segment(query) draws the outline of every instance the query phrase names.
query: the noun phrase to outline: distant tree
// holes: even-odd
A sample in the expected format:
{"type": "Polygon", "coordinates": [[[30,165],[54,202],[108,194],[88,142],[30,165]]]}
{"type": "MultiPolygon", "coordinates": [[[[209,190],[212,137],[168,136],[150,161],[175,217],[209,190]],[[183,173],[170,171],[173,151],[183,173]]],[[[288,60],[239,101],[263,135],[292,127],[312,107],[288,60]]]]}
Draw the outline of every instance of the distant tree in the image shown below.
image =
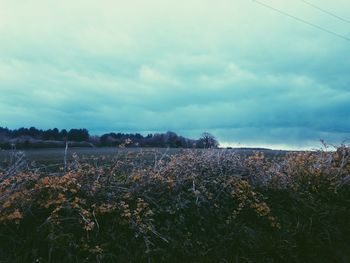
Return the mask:
{"type": "Polygon", "coordinates": [[[150,142],[150,146],[155,147],[166,147],[166,142],[164,134],[156,133],[155,133],[152,138],[151,138],[149,142],[150,142]]]}
{"type": "Polygon", "coordinates": [[[118,145],[119,141],[121,144],[121,134],[109,133],[105,134],[103,134],[100,138],[100,142],[102,146],[114,146],[118,145]]]}
{"type": "Polygon", "coordinates": [[[89,138],[89,142],[93,144],[95,146],[101,145],[100,144],[100,137],[96,135],[91,136],[89,138]]]}
{"type": "Polygon", "coordinates": [[[8,128],[4,128],[0,127],[0,141],[6,141],[10,136],[10,134],[8,128]]]}
{"type": "Polygon", "coordinates": [[[67,140],[68,133],[66,129],[62,129],[59,133],[59,139],[64,141],[67,140]]]}
{"type": "Polygon", "coordinates": [[[90,140],[89,139],[89,133],[87,129],[71,129],[68,133],[68,140],[79,142],[86,141],[90,140]]]}
{"type": "Polygon", "coordinates": [[[185,148],[186,146],[186,144],[183,137],[179,136],[174,132],[170,131],[168,131],[165,135],[165,142],[167,147],[177,148],[181,147],[185,148]]]}
{"type": "Polygon", "coordinates": [[[55,140],[59,140],[60,139],[59,130],[56,128],[55,127],[52,131],[52,138],[55,140]]]}
{"type": "Polygon", "coordinates": [[[197,142],[197,147],[200,148],[217,148],[219,145],[219,143],[215,137],[211,134],[207,132],[204,132],[201,136],[197,142]]]}
{"type": "Polygon", "coordinates": [[[10,131],[8,128],[6,128],[0,127],[0,133],[6,135],[4,134],[8,135],[10,131]]]}
{"type": "Polygon", "coordinates": [[[50,139],[51,135],[51,130],[50,129],[48,130],[44,130],[42,135],[42,139],[45,140],[50,140],[51,138],[50,139]]]}
{"type": "Polygon", "coordinates": [[[14,138],[15,137],[28,136],[29,132],[30,131],[26,128],[22,127],[18,129],[13,131],[14,138]]]}
{"type": "Polygon", "coordinates": [[[98,146],[114,146],[125,145],[125,147],[131,147],[135,146],[142,147],[170,147],[174,148],[211,147],[216,147],[217,143],[208,143],[208,140],[205,140],[205,136],[199,140],[189,139],[178,135],[174,132],[169,131],[165,133],[157,133],[144,136],[139,133],[132,134],[118,133],[108,133],[101,136],[89,136],[89,133],[87,129],[72,129],[67,132],[67,130],[63,129],[61,131],[56,128],[45,130],[38,129],[34,127],[26,128],[22,127],[22,128],[12,130],[7,128],[0,127],[0,147],[8,149],[10,148],[11,140],[15,139],[17,146],[25,148],[61,147],[65,145],[61,142],[67,140],[78,142],[86,141],[98,146]],[[126,140],[130,143],[125,144],[126,140]]]}
{"type": "Polygon", "coordinates": [[[60,134],[58,129],[56,128],[52,129],[51,129],[44,131],[43,132],[43,136],[42,136],[44,140],[60,140],[60,134]]]}
{"type": "Polygon", "coordinates": [[[32,127],[30,127],[28,133],[28,135],[32,137],[32,138],[39,139],[42,135],[42,131],[37,129],[38,128],[32,127]]]}

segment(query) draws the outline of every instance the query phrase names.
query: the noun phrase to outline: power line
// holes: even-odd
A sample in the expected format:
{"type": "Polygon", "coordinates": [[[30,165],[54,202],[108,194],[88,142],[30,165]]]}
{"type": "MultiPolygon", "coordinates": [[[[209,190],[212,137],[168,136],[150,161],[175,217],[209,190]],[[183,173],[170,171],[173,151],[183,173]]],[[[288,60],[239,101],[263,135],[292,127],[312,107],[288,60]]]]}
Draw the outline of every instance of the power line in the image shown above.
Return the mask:
{"type": "Polygon", "coordinates": [[[303,2],[308,5],[322,12],[327,14],[340,20],[349,24],[350,24],[350,20],[348,20],[335,14],[320,7],[314,4],[304,0],[301,0],[299,1],[303,2]]]}
{"type": "Polygon", "coordinates": [[[265,7],[281,14],[291,18],[300,22],[308,25],[318,29],[325,32],[333,35],[343,39],[344,40],[350,42],[350,38],[335,32],[322,27],[316,24],[309,22],[308,21],[290,14],[286,12],[279,9],[273,7],[265,3],[261,2],[257,0],[252,0],[252,1],[265,7]]]}

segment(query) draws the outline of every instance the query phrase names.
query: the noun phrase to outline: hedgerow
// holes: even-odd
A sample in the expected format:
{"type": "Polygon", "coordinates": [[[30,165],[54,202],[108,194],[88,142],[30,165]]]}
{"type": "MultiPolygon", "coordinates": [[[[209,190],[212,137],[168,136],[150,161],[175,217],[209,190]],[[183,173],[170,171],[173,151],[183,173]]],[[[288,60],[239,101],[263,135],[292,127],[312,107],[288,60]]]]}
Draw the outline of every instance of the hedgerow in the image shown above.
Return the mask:
{"type": "Polygon", "coordinates": [[[163,156],[152,161],[149,153],[131,153],[122,158],[81,160],[77,155],[68,168],[50,172],[23,164],[19,170],[12,167],[0,170],[0,262],[244,262],[350,262],[350,176],[350,148],[343,146],[333,151],[319,151],[291,153],[278,159],[269,158],[260,153],[243,157],[231,151],[219,150],[187,151],[171,156],[163,156]]]}

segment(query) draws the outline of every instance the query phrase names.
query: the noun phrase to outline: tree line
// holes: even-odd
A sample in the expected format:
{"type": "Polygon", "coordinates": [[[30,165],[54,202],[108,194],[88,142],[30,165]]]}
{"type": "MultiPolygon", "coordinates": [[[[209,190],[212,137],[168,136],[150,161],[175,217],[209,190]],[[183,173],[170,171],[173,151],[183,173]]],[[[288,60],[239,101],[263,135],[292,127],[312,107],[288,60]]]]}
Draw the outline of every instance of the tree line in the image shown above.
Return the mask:
{"type": "Polygon", "coordinates": [[[215,137],[209,133],[203,133],[201,137],[197,139],[190,139],[176,134],[175,132],[169,131],[165,133],[159,133],[149,134],[145,136],[139,133],[116,133],[112,132],[104,134],[100,136],[96,135],[91,135],[87,129],[72,129],[68,130],[64,129],[60,130],[56,128],[46,130],[38,129],[34,127],[27,128],[11,129],[0,127],[0,149],[10,149],[14,147],[23,149],[30,148],[47,148],[64,147],[67,140],[71,147],[77,146],[82,147],[160,147],[183,148],[217,148],[219,144],[215,137]]]}

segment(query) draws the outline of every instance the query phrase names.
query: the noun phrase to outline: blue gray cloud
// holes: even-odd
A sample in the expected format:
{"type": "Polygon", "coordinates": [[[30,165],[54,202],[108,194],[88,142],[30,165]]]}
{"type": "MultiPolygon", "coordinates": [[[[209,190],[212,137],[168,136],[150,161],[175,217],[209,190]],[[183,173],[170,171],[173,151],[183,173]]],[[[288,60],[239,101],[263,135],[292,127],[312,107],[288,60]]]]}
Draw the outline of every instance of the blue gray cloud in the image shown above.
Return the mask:
{"type": "MultiPolygon", "coordinates": [[[[128,1],[55,1],[32,0],[20,2],[0,1],[0,125],[14,128],[33,125],[42,128],[57,128],[87,127],[93,134],[113,131],[136,132],[160,132],[170,130],[189,136],[198,137],[203,130],[214,133],[223,144],[293,148],[304,148],[317,146],[320,138],[335,144],[350,139],[350,77],[350,43],[264,8],[251,1],[238,0],[202,1],[197,0],[177,1],[172,0],[128,1]]],[[[350,38],[349,25],[320,13],[299,1],[289,1],[265,0],[268,4],[284,10],[350,38]]],[[[322,1],[323,7],[345,17],[350,11],[350,7],[346,0],[322,1]]]]}

